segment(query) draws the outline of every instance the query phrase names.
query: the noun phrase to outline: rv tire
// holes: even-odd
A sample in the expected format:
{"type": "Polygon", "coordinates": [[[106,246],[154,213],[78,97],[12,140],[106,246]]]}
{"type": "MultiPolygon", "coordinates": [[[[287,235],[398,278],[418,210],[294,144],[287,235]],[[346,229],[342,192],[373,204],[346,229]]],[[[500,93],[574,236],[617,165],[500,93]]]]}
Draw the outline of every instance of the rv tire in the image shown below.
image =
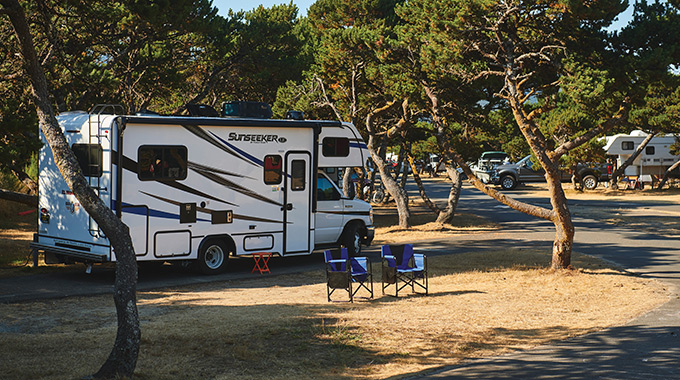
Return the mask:
{"type": "Polygon", "coordinates": [[[365,234],[361,225],[357,222],[348,224],[341,238],[341,245],[347,248],[350,257],[358,256],[361,252],[362,247],[361,243],[364,239],[365,234]]]}
{"type": "Polygon", "coordinates": [[[197,262],[197,268],[202,274],[211,275],[222,273],[226,269],[230,251],[222,240],[216,239],[211,239],[202,244],[199,252],[199,256],[197,262]]]}

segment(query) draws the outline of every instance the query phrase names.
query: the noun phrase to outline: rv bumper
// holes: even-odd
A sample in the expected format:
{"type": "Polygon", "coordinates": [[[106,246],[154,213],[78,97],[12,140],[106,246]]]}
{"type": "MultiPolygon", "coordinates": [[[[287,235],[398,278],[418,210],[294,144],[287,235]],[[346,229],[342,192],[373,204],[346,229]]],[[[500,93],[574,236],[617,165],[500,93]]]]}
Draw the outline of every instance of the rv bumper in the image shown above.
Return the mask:
{"type": "Polygon", "coordinates": [[[74,259],[92,262],[106,262],[107,260],[106,255],[85,252],[73,249],[52,246],[35,242],[30,243],[30,248],[36,250],[43,251],[47,254],[52,254],[64,256],[74,258],[74,259]]]}

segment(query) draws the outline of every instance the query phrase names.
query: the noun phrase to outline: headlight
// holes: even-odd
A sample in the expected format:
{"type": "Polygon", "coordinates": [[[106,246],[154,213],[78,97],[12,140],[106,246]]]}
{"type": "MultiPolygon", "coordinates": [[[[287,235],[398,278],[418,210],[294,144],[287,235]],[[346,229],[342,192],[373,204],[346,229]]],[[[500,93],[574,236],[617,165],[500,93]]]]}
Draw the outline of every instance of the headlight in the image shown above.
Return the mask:
{"type": "Polygon", "coordinates": [[[373,216],[373,211],[372,206],[369,211],[369,217],[371,225],[374,223],[373,216]]]}

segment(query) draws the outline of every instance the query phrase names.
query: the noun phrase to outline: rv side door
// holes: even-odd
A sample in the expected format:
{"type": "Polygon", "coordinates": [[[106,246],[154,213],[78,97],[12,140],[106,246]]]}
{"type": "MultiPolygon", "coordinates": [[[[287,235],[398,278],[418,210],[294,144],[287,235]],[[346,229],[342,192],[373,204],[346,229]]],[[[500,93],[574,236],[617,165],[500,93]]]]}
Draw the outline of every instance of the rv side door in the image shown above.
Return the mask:
{"type": "Polygon", "coordinates": [[[312,251],[311,236],[311,190],[315,188],[313,183],[311,183],[313,176],[310,167],[311,159],[311,155],[306,152],[299,153],[287,153],[286,156],[284,206],[283,204],[285,254],[308,253],[312,251]]]}

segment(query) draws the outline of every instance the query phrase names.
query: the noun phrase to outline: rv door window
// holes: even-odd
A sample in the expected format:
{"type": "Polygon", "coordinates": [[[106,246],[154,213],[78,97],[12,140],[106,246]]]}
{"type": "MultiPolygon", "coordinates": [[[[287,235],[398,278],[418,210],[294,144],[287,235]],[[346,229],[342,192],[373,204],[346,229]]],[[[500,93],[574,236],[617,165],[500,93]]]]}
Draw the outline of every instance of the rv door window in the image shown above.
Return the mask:
{"type": "Polygon", "coordinates": [[[138,178],[141,180],[182,180],[187,178],[187,148],[184,146],[170,146],[148,145],[139,146],[138,153],[138,178]]]}
{"type": "Polygon", "coordinates": [[[323,156],[328,157],[345,157],[349,156],[349,139],[342,137],[325,137],[322,143],[323,147],[322,152],[323,156]]]}
{"type": "Polygon", "coordinates": [[[304,160],[293,160],[291,163],[291,191],[301,191],[305,190],[306,186],[306,164],[304,160]]]}
{"type": "Polygon", "coordinates": [[[264,159],[264,180],[265,184],[271,185],[280,184],[282,180],[282,157],[279,155],[267,155],[264,159]]]}
{"type": "Polygon", "coordinates": [[[653,146],[647,146],[645,152],[646,155],[654,155],[655,153],[655,147],[653,146]]]}
{"type": "Polygon", "coordinates": [[[97,144],[73,144],[72,149],[83,172],[84,176],[95,177],[102,177],[102,169],[103,153],[101,145],[97,144]]]}
{"type": "Polygon", "coordinates": [[[622,150],[634,150],[634,142],[632,141],[622,141],[621,146],[622,146],[622,150]]]}

